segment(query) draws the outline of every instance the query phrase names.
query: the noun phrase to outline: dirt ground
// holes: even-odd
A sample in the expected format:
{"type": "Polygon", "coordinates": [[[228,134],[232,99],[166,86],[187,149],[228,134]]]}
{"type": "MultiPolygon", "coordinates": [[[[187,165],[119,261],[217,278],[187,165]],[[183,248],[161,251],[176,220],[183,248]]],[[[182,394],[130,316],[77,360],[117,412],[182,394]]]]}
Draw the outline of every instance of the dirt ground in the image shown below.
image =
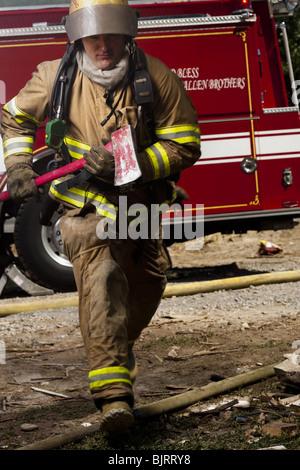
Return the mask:
{"type": "MultiPolygon", "coordinates": [[[[164,298],[156,315],[134,347],[140,372],[134,387],[137,407],[230,377],[284,360],[286,354],[294,352],[300,337],[300,281],[253,286],[239,289],[222,289],[222,279],[264,273],[298,271],[300,264],[300,224],[295,220],[295,227],[289,230],[282,230],[223,235],[219,233],[207,236],[201,250],[189,250],[190,244],[174,244],[169,250],[173,265],[168,275],[170,285],[175,284],[220,279],[220,287],[214,291],[193,295],[164,298]],[[266,240],[281,247],[282,252],[272,256],[259,254],[260,240],[266,240]]],[[[0,299],[0,308],[10,304],[39,301],[45,303],[44,307],[33,311],[10,314],[0,316],[0,389],[0,450],[9,450],[21,448],[29,444],[82,427],[87,423],[98,423],[99,415],[90,399],[87,381],[88,369],[79,329],[76,306],[47,309],[47,302],[55,298],[75,297],[76,293],[34,297],[21,296],[19,291],[16,297],[0,299]]],[[[256,397],[258,393],[267,396],[268,387],[277,392],[286,391],[275,376],[264,383],[265,388],[260,384],[240,389],[228,395],[230,399],[247,396],[256,397]]],[[[205,423],[197,427],[199,435],[213,432],[205,423]]],[[[224,417],[223,428],[218,422],[218,435],[229,426],[224,417]]],[[[189,424],[182,422],[180,433],[188,432],[189,424]]],[[[276,413],[272,419],[280,420],[282,416],[276,413]]],[[[215,401],[219,404],[223,398],[216,396],[215,401]]]]}

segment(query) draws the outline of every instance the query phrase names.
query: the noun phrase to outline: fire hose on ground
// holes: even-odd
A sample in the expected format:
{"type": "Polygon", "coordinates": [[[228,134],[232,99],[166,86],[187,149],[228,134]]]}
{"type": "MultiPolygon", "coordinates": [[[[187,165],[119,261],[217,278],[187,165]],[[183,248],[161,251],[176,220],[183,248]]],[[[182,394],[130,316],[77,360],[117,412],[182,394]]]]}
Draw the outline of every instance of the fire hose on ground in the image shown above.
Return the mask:
{"type": "MultiPolygon", "coordinates": [[[[202,400],[257,382],[261,380],[269,378],[275,375],[274,368],[275,365],[269,365],[222,380],[216,383],[211,383],[199,388],[171,397],[160,400],[140,407],[134,410],[136,421],[137,424],[164,414],[180,411],[202,400]]],[[[41,441],[30,444],[22,447],[16,450],[53,450],[72,442],[78,441],[99,431],[99,423],[83,428],[81,428],[59,435],[47,438],[41,441]]]]}
{"type": "MultiPolygon", "coordinates": [[[[300,281],[300,270],[295,271],[289,271],[269,273],[258,274],[246,276],[227,278],[218,280],[195,282],[188,283],[168,284],[162,298],[167,298],[180,296],[195,295],[201,293],[207,293],[219,290],[238,289],[246,288],[250,286],[255,286],[288,282],[295,282],[300,281]]],[[[23,312],[48,309],[53,309],[67,307],[76,307],[78,304],[78,295],[71,295],[73,296],[62,298],[49,298],[39,301],[35,301],[29,302],[0,304],[0,317],[23,312]]]]}

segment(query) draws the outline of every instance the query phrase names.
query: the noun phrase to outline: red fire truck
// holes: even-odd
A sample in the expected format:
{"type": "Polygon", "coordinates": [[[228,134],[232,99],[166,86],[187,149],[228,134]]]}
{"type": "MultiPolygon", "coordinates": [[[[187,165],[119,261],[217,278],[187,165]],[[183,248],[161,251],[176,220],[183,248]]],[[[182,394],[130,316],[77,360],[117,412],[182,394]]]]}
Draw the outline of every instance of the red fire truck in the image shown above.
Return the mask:
{"type": "MultiPolygon", "coordinates": [[[[258,229],[264,225],[300,216],[300,131],[299,102],[289,52],[286,28],[281,18],[286,14],[291,14],[297,3],[275,0],[218,0],[164,1],[154,2],[141,0],[130,4],[140,12],[137,42],[144,51],[160,59],[181,78],[197,110],[201,130],[202,156],[193,167],[183,172],[178,185],[188,193],[190,206],[204,205],[204,232],[258,229]],[[289,66],[290,88],[285,83],[277,37],[278,33],[282,35],[287,56],[283,58],[289,66]]],[[[59,220],[63,209],[57,211],[47,227],[39,225],[40,204],[30,201],[18,206],[9,200],[1,203],[1,263],[3,270],[13,265],[38,285],[60,291],[74,288],[72,269],[62,250],[59,229],[59,220]]],[[[1,106],[12,98],[30,77],[39,62],[63,57],[67,38],[61,19],[69,12],[66,6],[0,9],[0,98],[1,106]]],[[[53,158],[52,150],[45,146],[44,125],[39,130],[34,151],[34,162],[36,173],[43,174],[48,171],[48,164],[53,158]]],[[[1,190],[5,189],[5,171],[1,176],[1,190]]]]}

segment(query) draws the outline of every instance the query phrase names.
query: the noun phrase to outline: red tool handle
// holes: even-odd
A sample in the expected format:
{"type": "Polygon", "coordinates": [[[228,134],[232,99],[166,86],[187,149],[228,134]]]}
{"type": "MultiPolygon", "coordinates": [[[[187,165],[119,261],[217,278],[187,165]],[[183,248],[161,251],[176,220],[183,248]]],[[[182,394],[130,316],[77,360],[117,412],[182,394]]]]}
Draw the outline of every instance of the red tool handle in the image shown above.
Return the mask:
{"type": "MultiPolygon", "coordinates": [[[[58,178],[74,172],[83,168],[83,166],[86,162],[84,158],[81,158],[71,163],[67,164],[63,166],[46,174],[40,176],[35,179],[36,186],[40,186],[47,183],[52,181],[58,178]]],[[[0,202],[9,199],[8,191],[3,191],[5,192],[0,193],[0,202]]],[[[104,148],[112,153],[112,143],[107,143],[104,148]]]]}

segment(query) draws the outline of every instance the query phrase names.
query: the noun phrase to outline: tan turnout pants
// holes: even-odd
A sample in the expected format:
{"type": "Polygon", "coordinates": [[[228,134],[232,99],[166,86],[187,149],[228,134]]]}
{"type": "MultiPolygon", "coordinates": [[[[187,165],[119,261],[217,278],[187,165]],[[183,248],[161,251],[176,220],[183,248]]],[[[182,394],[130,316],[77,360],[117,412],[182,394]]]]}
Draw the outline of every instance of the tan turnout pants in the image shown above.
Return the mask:
{"type": "Polygon", "coordinates": [[[136,264],[134,255],[140,245],[138,240],[125,239],[117,240],[100,239],[95,232],[101,217],[97,216],[93,208],[88,211],[77,209],[71,210],[61,218],[60,225],[65,252],[72,264],[79,297],[79,314],[80,326],[90,370],[89,377],[91,393],[97,407],[101,408],[102,401],[126,399],[133,405],[133,393],[129,373],[128,352],[144,328],[148,325],[160,302],[166,283],[165,271],[169,266],[168,258],[160,239],[145,240],[142,253],[141,264],[136,264]]]}

